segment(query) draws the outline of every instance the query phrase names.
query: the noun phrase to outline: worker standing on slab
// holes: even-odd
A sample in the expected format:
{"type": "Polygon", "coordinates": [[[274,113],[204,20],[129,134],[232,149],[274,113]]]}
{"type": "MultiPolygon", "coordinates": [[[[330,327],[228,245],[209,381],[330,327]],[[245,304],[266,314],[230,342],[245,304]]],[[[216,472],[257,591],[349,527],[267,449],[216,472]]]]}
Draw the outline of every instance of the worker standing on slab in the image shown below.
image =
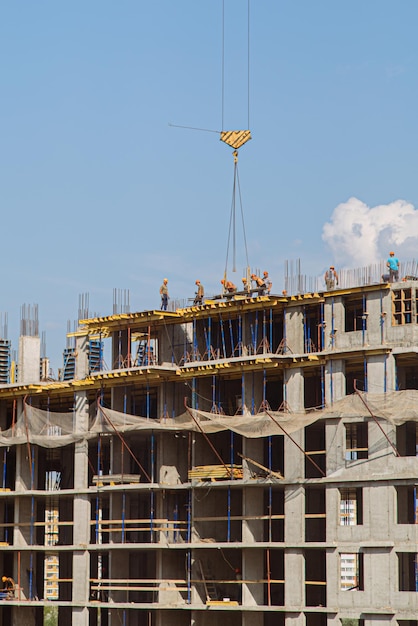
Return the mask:
{"type": "Polygon", "coordinates": [[[228,294],[235,293],[237,290],[236,285],[230,281],[228,281],[224,279],[223,279],[220,281],[223,286],[223,292],[226,293],[230,293],[228,294]]]}
{"type": "Polygon", "coordinates": [[[398,282],[399,278],[399,261],[397,257],[395,257],[395,254],[392,250],[389,254],[389,257],[386,264],[389,270],[389,282],[393,283],[394,282],[398,282]]]}
{"type": "Polygon", "coordinates": [[[243,290],[247,292],[250,292],[251,290],[251,286],[248,281],[246,277],[243,277],[242,280],[243,286],[243,290]]]}
{"type": "Polygon", "coordinates": [[[162,310],[166,311],[167,309],[169,296],[168,291],[168,286],[167,288],[168,283],[168,279],[164,277],[163,282],[163,283],[160,288],[159,292],[161,296],[161,310],[162,310]]]}
{"type": "Polygon", "coordinates": [[[197,290],[195,294],[194,305],[202,305],[203,303],[204,292],[204,288],[200,280],[196,280],[195,283],[197,287],[197,290]]]}
{"type": "Polygon", "coordinates": [[[267,294],[270,294],[272,286],[272,282],[267,271],[264,271],[263,274],[263,278],[266,289],[267,294]]]}
{"type": "Polygon", "coordinates": [[[336,284],[337,286],[339,282],[337,271],[336,273],[335,268],[332,264],[329,269],[325,273],[324,278],[327,290],[329,291],[335,288],[336,284]]]}

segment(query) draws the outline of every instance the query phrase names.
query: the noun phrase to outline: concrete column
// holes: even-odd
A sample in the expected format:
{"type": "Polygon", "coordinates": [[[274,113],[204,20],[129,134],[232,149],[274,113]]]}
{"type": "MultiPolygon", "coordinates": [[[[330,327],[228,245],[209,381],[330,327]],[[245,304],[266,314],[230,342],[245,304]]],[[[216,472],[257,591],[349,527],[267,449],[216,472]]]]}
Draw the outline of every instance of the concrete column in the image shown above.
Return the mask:
{"type": "MultiPolygon", "coordinates": [[[[32,517],[31,512],[36,503],[30,498],[19,495],[15,498],[14,509],[14,522],[15,522],[13,543],[17,550],[14,555],[13,573],[9,573],[20,587],[18,594],[22,600],[34,598],[36,594],[35,567],[36,552],[31,554],[27,551],[18,552],[20,547],[26,547],[35,542],[35,529],[28,525],[20,526],[21,523],[27,523],[32,517]],[[27,574],[29,570],[32,575],[32,585],[30,586],[27,574]]],[[[15,490],[17,494],[22,494],[29,490],[36,488],[35,475],[32,482],[32,459],[35,452],[33,447],[24,444],[16,446],[16,459],[15,490]]],[[[35,619],[31,623],[29,613],[21,623],[17,612],[13,610],[13,625],[17,626],[22,623],[35,625],[35,619]]],[[[22,411],[22,400],[19,399],[17,405],[17,415],[22,411]]],[[[36,508],[33,509],[33,519],[35,519],[36,508]]]]}
{"type": "Polygon", "coordinates": [[[242,581],[242,605],[249,606],[253,606],[262,605],[264,601],[264,596],[263,583],[255,583],[251,582],[247,584],[245,581],[252,581],[261,580],[265,577],[264,556],[264,551],[262,550],[247,551],[251,553],[249,554],[243,551],[242,581]]]}
{"type": "Polygon", "coordinates": [[[304,349],[303,320],[303,314],[302,307],[298,306],[288,306],[285,312],[285,321],[286,343],[286,348],[295,354],[299,354],[303,353],[304,349]]]}
{"type": "Polygon", "coordinates": [[[303,552],[299,549],[287,549],[285,555],[285,574],[286,578],[285,587],[285,607],[299,607],[305,605],[305,564],[303,552]]]}
{"type": "Polygon", "coordinates": [[[386,386],[386,372],[387,368],[386,355],[373,355],[367,357],[367,388],[370,393],[384,393],[386,386]]]}
{"type": "MultiPolygon", "coordinates": [[[[304,453],[295,445],[295,441],[303,450],[304,446],[304,430],[302,429],[291,434],[291,438],[284,434],[284,455],[285,477],[289,480],[296,480],[304,478],[304,453]]],[[[304,382],[302,368],[293,368],[284,371],[284,397],[290,410],[295,412],[304,410],[304,382]]]]}
{"type": "Polygon", "coordinates": [[[18,375],[18,382],[21,384],[36,383],[40,383],[40,337],[20,336],[19,339],[18,375]]]}
{"type": "MultiPolygon", "coordinates": [[[[73,607],[72,618],[72,626],[88,626],[89,622],[88,606],[82,606],[87,603],[89,599],[90,557],[87,547],[90,541],[90,528],[91,508],[89,496],[84,493],[74,496],[73,509],[74,530],[73,577],[72,601],[79,606],[73,607]]],[[[74,490],[86,490],[88,486],[88,443],[86,439],[75,443],[74,460],[74,490]]],[[[75,403],[75,431],[80,432],[88,432],[89,414],[87,392],[81,391],[76,394],[75,403]]]]}
{"type": "Polygon", "coordinates": [[[342,359],[331,359],[326,363],[325,370],[325,401],[327,405],[330,405],[342,398],[346,395],[345,365],[345,361],[342,359]]]}
{"type": "Polygon", "coordinates": [[[324,306],[325,335],[324,344],[324,349],[340,348],[340,338],[345,331],[345,311],[343,298],[340,296],[331,296],[326,299],[324,306]]]}

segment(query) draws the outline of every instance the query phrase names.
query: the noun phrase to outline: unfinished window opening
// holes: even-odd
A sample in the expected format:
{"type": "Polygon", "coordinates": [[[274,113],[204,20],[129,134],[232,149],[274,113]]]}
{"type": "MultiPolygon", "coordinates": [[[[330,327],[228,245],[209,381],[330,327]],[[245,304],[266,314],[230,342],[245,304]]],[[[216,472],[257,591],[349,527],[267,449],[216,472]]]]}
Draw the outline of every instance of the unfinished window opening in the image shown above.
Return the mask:
{"type": "Polygon", "coordinates": [[[264,564],[265,562],[265,569],[264,578],[268,582],[264,584],[264,604],[268,606],[284,606],[284,551],[279,549],[267,549],[265,552],[264,564]]]}
{"type": "Polygon", "coordinates": [[[363,524],[363,492],[362,488],[342,488],[340,491],[340,526],[354,526],[363,524]]]}
{"type": "Polygon", "coordinates": [[[219,411],[223,412],[227,415],[242,414],[243,410],[242,391],[242,383],[241,379],[221,379],[219,382],[217,400],[216,404],[219,411]]]}
{"type": "Polygon", "coordinates": [[[271,436],[264,439],[263,463],[265,467],[284,476],[284,436],[279,435],[277,436],[271,436]]]}
{"type": "MultiPolygon", "coordinates": [[[[189,498],[187,493],[183,492],[167,490],[161,506],[163,518],[160,525],[162,538],[169,543],[183,543],[187,541],[188,527],[189,498]]],[[[134,510],[134,503],[136,506],[137,496],[130,493],[127,503],[131,519],[125,522],[128,529],[128,523],[133,527],[137,526],[136,507],[134,510]]]]}
{"type": "Polygon", "coordinates": [[[0,509],[2,517],[2,524],[0,537],[2,542],[7,545],[13,545],[14,530],[14,500],[11,498],[2,498],[2,500],[0,503],[0,509]]]}
{"type": "Polygon", "coordinates": [[[304,325],[304,352],[307,353],[320,352],[323,348],[323,317],[321,304],[316,306],[305,307],[303,319],[304,325]]]}
{"type": "Polygon", "coordinates": [[[272,339],[271,352],[280,353],[286,353],[289,349],[284,338],[284,317],[283,312],[282,314],[273,316],[272,339]]]}
{"type": "Polygon", "coordinates": [[[398,567],[399,591],[418,591],[417,562],[417,554],[414,552],[407,552],[403,553],[398,553],[398,567]]]}
{"type": "Polygon", "coordinates": [[[307,549],[304,554],[305,558],[305,602],[306,606],[326,606],[326,554],[325,550],[307,549]]]}
{"type": "Polygon", "coordinates": [[[417,491],[416,486],[396,486],[397,500],[397,524],[417,524],[417,491]]]}
{"type": "Polygon", "coordinates": [[[276,380],[267,380],[266,385],[266,401],[269,407],[274,410],[278,410],[283,404],[283,378],[279,378],[276,380]]]}
{"type": "Polygon", "coordinates": [[[325,488],[319,487],[305,487],[305,538],[306,542],[320,542],[326,540],[326,495],[325,488]]]}
{"type": "Polygon", "coordinates": [[[91,505],[90,539],[90,544],[102,544],[109,543],[110,510],[109,503],[109,494],[101,494],[97,493],[96,497],[92,498],[91,505]]]}
{"type": "Polygon", "coordinates": [[[366,422],[345,423],[346,438],[345,461],[351,461],[363,459],[368,459],[368,423],[366,422]]]}
{"type": "Polygon", "coordinates": [[[305,613],[305,626],[327,626],[327,615],[323,613],[305,613]]]}
{"type": "Polygon", "coordinates": [[[415,290],[409,289],[398,289],[392,291],[392,325],[399,325],[410,324],[415,321],[416,322],[414,311],[416,309],[415,296],[415,290]]]}
{"type": "Polygon", "coordinates": [[[142,417],[156,419],[162,417],[158,414],[157,391],[154,387],[146,391],[141,390],[139,393],[131,395],[131,410],[132,414],[142,417]]]}
{"type": "Polygon", "coordinates": [[[398,626],[418,626],[418,620],[397,620],[397,622],[398,626]]]}
{"type": "Polygon", "coordinates": [[[367,322],[366,297],[361,297],[359,298],[346,298],[344,302],[345,304],[345,332],[358,331],[367,331],[367,322]]]}
{"type": "Polygon", "coordinates": [[[324,403],[324,376],[322,368],[308,368],[304,374],[304,407],[307,409],[323,407],[324,403]]]}
{"type": "Polygon", "coordinates": [[[305,428],[305,478],[321,478],[325,475],[326,469],[325,431],[325,424],[322,422],[317,422],[306,427],[305,428]]]}
{"type": "Polygon", "coordinates": [[[239,319],[224,318],[220,315],[218,319],[214,318],[211,319],[211,328],[208,335],[208,325],[207,321],[203,322],[206,326],[206,332],[205,341],[201,336],[200,341],[201,345],[204,346],[203,351],[209,351],[213,358],[219,358],[223,359],[230,358],[234,356],[240,356],[243,350],[242,339],[242,324],[239,319]]]}
{"type": "Polygon", "coordinates": [[[364,359],[360,361],[345,361],[345,379],[346,395],[354,394],[356,389],[362,391],[367,391],[367,363],[364,359]]]}
{"type": "Polygon", "coordinates": [[[275,542],[284,542],[284,490],[271,487],[264,491],[264,510],[267,517],[264,521],[264,541],[275,542]]]}
{"type": "Polygon", "coordinates": [[[216,489],[208,493],[206,489],[198,493],[195,489],[194,512],[194,532],[196,541],[215,542],[234,542],[241,541],[242,533],[242,492],[235,489],[216,489]]]}
{"type": "Polygon", "coordinates": [[[340,589],[343,591],[347,591],[364,590],[363,560],[363,553],[340,553],[340,589]]]}
{"type": "MultiPolygon", "coordinates": [[[[195,589],[203,604],[215,601],[222,601],[223,597],[228,597],[233,601],[241,602],[242,589],[242,564],[241,551],[229,549],[215,550],[208,550],[202,549],[193,561],[192,568],[192,577],[196,582],[195,589]]],[[[251,574],[247,578],[252,579],[251,574]]]]}
{"type": "MultiPolygon", "coordinates": [[[[264,617],[263,626],[285,626],[285,613],[283,612],[266,612],[268,613],[264,613],[264,617]]],[[[322,625],[326,626],[326,624],[322,625]]]]}
{"type": "MultiPolygon", "coordinates": [[[[123,543],[148,543],[153,542],[154,538],[158,536],[158,531],[162,525],[156,525],[153,521],[155,502],[155,494],[144,492],[128,494],[125,500],[125,513],[123,517],[123,530],[117,539],[123,543]]],[[[167,531],[169,537],[175,539],[179,535],[186,534],[187,530],[184,520],[187,515],[186,504],[181,505],[181,499],[178,503],[176,524],[168,527],[172,529],[171,534],[167,531]]],[[[171,508],[171,515],[168,508],[167,513],[167,518],[175,517],[175,512],[171,508]]],[[[167,499],[172,503],[171,497],[167,499]]],[[[119,528],[121,529],[122,523],[119,528]]]]}
{"type": "Polygon", "coordinates": [[[396,427],[396,437],[397,449],[401,457],[402,456],[417,456],[418,448],[417,444],[418,424],[417,422],[406,422],[403,424],[396,427]]]}
{"type": "Polygon", "coordinates": [[[364,626],[364,619],[356,618],[342,618],[340,619],[341,623],[341,626],[364,626]]]}

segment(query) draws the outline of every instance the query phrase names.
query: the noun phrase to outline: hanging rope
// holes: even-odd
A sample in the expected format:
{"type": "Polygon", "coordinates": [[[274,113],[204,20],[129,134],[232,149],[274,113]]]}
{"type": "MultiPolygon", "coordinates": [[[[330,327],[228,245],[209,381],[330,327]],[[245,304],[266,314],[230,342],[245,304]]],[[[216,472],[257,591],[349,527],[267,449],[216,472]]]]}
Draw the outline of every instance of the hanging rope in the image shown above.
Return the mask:
{"type": "Polygon", "coordinates": [[[224,279],[226,279],[229,254],[229,249],[231,241],[231,232],[232,234],[232,250],[233,264],[232,271],[236,273],[236,198],[238,193],[238,199],[239,199],[241,218],[243,233],[244,244],[246,263],[247,267],[249,266],[247,242],[244,217],[241,192],[238,170],[238,152],[237,150],[233,152],[234,158],[234,172],[233,189],[231,207],[228,236],[227,250],[225,268],[224,279]]]}

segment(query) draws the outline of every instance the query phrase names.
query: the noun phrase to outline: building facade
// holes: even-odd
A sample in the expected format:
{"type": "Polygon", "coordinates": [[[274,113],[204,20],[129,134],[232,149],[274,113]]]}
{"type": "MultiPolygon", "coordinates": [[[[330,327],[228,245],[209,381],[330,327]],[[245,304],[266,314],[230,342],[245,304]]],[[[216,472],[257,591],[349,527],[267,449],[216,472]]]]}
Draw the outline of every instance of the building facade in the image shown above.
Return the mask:
{"type": "Polygon", "coordinates": [[[3,458],[3,483],[0,495],[2,572],[15,580],[15,594],[0,601],[0,625],[41,625],[51,606],[57,607],[59,625],[214,626],[221,619],[229,626],[417,625],[418,603],[416,485],[418,481],[417,436],[413,390],[418,389],[418,314],[415,281],[290,296],[238,296],[173,311],[146,311],[82,320],[75,335],[74,376],[70,380],[41,382],[36,376],[32,348],[19,361],[20,383],[0,385],[0,440],[3,458]],[[332,411],[343,398],[354,396],[363,409],[332,411]],[[111,364],[105,367],[98,347],[110,343],[111,364]],[[388,410],[384,417],[372,409],[374,397],[388,410]],[[95,346],[94,369],[88,352],[95,346]]]}

